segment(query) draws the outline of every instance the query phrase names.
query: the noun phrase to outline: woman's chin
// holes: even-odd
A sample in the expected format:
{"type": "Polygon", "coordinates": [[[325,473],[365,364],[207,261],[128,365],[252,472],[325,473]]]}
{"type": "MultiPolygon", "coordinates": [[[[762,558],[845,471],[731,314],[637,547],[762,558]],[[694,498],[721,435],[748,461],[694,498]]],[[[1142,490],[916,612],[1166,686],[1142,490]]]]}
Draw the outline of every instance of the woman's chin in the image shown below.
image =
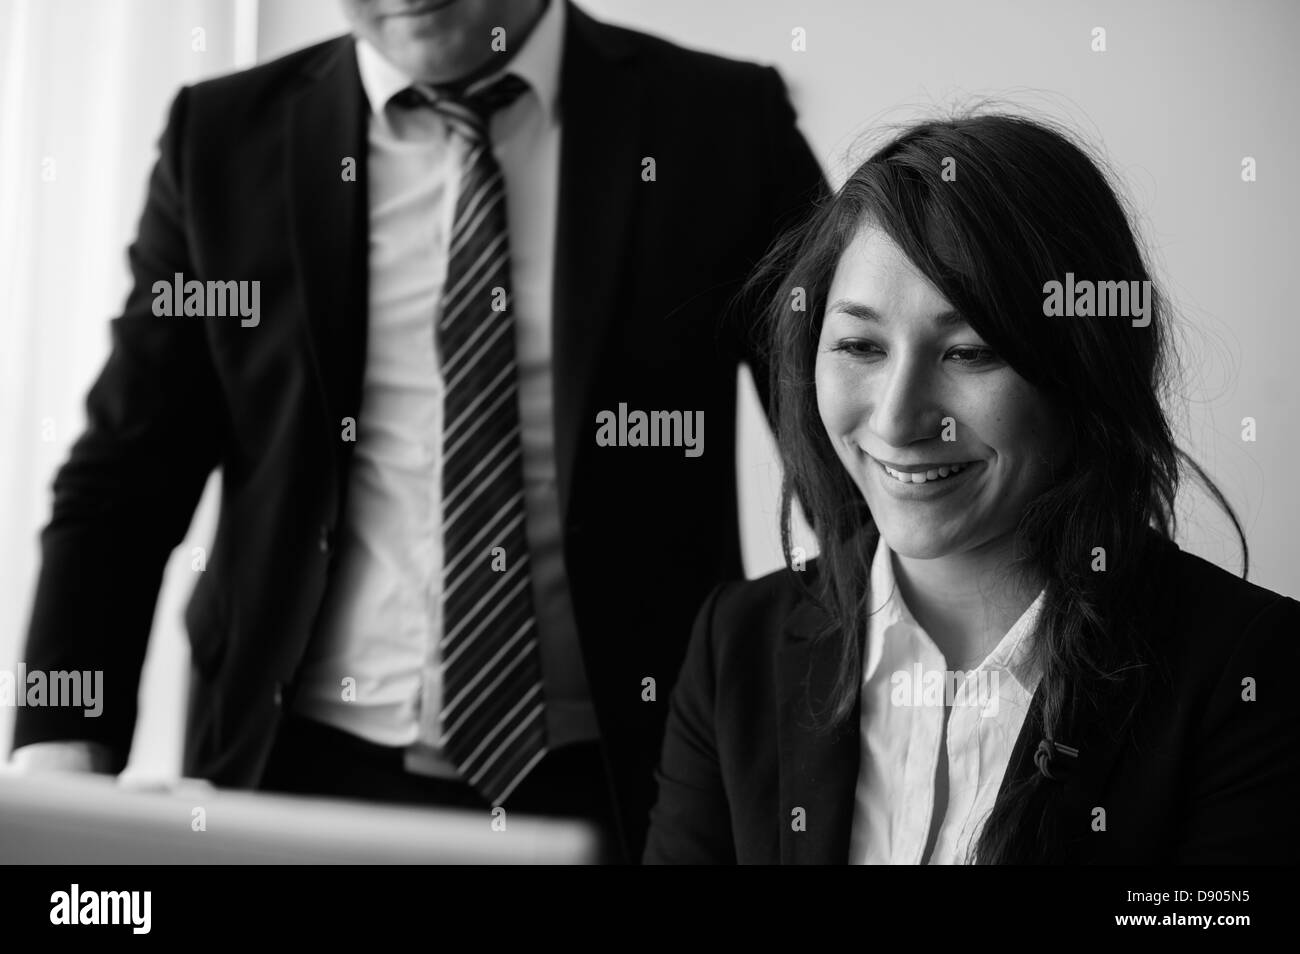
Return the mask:
{"type": "Polygon", "coordinates": [[[892,527],[881,521],[879,525],[882,538],[892,552],[902,557],[921,560],[936,559],[947,555],[956,549],[956,542],[953,533],[926,527],[892,527]]]}

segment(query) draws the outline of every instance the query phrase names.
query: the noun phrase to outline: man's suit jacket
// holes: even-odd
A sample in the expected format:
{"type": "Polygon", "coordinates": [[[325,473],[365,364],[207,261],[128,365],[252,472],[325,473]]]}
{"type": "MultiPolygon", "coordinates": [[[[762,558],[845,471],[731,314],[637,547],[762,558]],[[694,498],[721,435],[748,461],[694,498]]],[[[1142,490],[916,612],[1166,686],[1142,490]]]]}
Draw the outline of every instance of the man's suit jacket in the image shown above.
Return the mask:
{"type": "MultiPolygon", "coordinates": [[[[230,786],[256,786],[330,581],[353,444],[341,439],[344,418],[358,418],[367,334],[367,119],[352,39],[344,36],[241,73],[184,88],[174,100],[130,260],[135,284],[112,330],[112,354],[87,399],[89,424],[56,477],[25,661],[33,669],[103,669],[106,703],[99,720],[53,709],[19,710],[14,745],[84,737],[110,746],[119,769],[126,761],[134,725],[139,675],[164,564],[184,535],[210,470],[222,468],[219,527],[186,613],[194,668],[184,771],[230,786]],[[154,317],[152,285],[179,272],[187,279],[261,281],[261,323],[245,329],[236,318],[154,317]],[[341,175],[347,158],[357,162],[356,182],[341,175]]],[[[689,51],[651,37],[599,23],[570,6],[561,81],[562,131],[553,320],[555,437],[565,559],[586,666],[629,857],[640,857],[669,692],[680,666],[694,613],[714,584],[741,574],[734,464],[736,370],[754,340],[744,320],[723,319],[736,288],[782,226],[807,209],[824,183],[774,70],[689,51]],[[628,409],[704,411],[705,453],[689,459],[679,447],[597,447],[596,414],[628,409]],[[659,701],[642,701],[645,678],[657,680],[659,701]],[[655,159],[655,181],[642,180],[646,157],[655,159]]]]}
{"type": "MultiPolygon", "coordinates": [[[[1300,723],[1290,685],[1300,659],[1300,603],[1247,582],[1165,541],[1149,570],[1149,600],[1143,625],[1157,661],[1145,691],[1136,691],[1134,670],[1112,685],[1091,687],[1100,697],[1092,717],[1074,738],[1059,739],[1080,749],[1050,807],[1048,857],[1074,864],[1294,863],[1300,846],[1300,723]],[[1245,701],[1246,679],[1253,680],[1255,701],[1245,701]]],[[[701,609],[670,711],[645,859],[649,863],[847,863],[860,755],[859,711],[834,734],[817,732],[810,711],[827,699],[837,664],[836,640],[819,638],[829,620],[806,593],[818,570],[813,562],[802,576],[786,569],[752,582],[719,586],[701,609]],[[794,809],[804,808],[805,831],[792,826],[794,809]]],[[[1001,787],[1038,771],[1033,757],[1040,741],[1026,717],[1001,787]]],[[[1041,688],[1031,703],[1031,713],[1042,708],[1041,688]]],[[[1023,820],[1037,832],[1040,818],[1023,820]]]]}

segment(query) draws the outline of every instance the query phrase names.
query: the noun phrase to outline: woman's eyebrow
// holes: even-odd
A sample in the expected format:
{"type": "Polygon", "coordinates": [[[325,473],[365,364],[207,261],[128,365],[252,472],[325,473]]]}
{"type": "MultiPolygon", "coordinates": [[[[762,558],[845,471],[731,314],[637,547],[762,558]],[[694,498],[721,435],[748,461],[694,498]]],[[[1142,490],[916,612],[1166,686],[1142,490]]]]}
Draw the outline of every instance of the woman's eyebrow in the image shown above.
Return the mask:
{"type": "MultiPolygon", "coordinates": [[[[845,314],[861,320],[879,323],[888,323],[887,319],[877,310],[871,306],[848,299],[839,299],[831,304],[829,311],[845,314]]],[[[949,308],[933,316],[932,320],[936,324],[946,328],[951,326],[968,324],[965,318],[957,310],[949,308]]]]}

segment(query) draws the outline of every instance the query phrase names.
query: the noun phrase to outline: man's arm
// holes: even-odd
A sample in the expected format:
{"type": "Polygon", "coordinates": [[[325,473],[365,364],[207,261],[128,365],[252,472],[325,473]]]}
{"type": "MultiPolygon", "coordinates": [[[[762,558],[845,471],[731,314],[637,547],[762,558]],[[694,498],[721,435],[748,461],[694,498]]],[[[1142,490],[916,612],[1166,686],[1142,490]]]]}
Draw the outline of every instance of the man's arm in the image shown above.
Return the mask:
{"type": "MultiPolygon", "coordinates": [[[[793,227],[803,222],[818,204],[829,195],[829,187],[820,165],[797,126],[797,119],[781,76],[773,67],[762,68],[763,140],[762,190],[767,199],[767,243],[769,247],[793,227]]],[[[751,369],[757,391],[768,418],[772,418],[770,363],[767,352],[766,298],[752,294],[753,289],[748,289],[740,305],[742,356],[751,369]]]]}
{"type": "Polygon", "coordinates": [[[171,550],[182,540],[208,476],[218,459],[222,428],[218,387],[208,353],[203,318],[159,317],[153,313],[154,282],[171,282],[176,273],[201,280],[191,258],[182,178],[187,96],[183,89],[173,102],[135,240],[128,252],[134,281],[122,314],[111,322],[111,354],[86,399],[87,426],[54,479],[52,517],[41,534],[42,560],[24,656],[28,671],[103,671],[103,707],[96,718],[81,709],[29,706],[17,709],[13,748],[60,739],[99,743],[111,754],[109,770],[119,771],[127,760],[136,717],[138,683],[163,570],[171,550]]]}
{"type": "Polygon", "coordinates": [[[9,767],[15,771],[24,774],[40,772],[95,772],[106,773],[112,771],[113,759],[112,753],[102,744],[88,741],[35,742],[18,749],[11,754],[9,767]]]}

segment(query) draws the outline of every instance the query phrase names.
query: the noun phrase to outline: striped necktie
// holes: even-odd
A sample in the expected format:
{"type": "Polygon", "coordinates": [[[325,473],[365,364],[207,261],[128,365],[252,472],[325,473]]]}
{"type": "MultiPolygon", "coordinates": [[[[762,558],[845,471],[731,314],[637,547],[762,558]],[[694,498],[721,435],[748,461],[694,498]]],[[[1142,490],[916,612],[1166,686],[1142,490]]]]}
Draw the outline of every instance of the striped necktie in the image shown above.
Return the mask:
{"type": "Polygon", "coordinates": [[[444,548],[440,657],[442,667],[441,750],[465,780],[494,806],[501,804],[546,753],[545,710],[527,546],[513,309],[504,181],[488,135],[490,113],[509,104],[528,88],[521,79],[508,75],[483,92],[469,97],[433,93],[426,101],[467,144],[449,249],[449,262],[436,332],[444,389],[442,464],[442,525],[444,548]]]}

